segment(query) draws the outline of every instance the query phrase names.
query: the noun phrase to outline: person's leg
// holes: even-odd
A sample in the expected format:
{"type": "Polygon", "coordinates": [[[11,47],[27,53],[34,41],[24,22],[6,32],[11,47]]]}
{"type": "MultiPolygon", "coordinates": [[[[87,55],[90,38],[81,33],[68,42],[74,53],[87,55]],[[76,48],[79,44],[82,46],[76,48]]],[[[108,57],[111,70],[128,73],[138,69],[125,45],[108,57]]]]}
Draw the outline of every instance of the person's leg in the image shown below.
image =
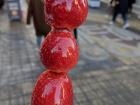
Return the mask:
{"type": "Polygon", "coordinates": [[[118,15],[118,11],[115,10],[113,14],[112,21],[114,24],[116,21],[116,19],[118,15]]]}
{"type": "Polygon", "coordinates": [[[124,24],[123,28],[125,28],[125,29],[129,27],[128,19],[127,14],[128,13],[122,13],[122,18],[124,22],[124,24]]]}
{"type": "Polygon", "coordinates": [[[122,18],[124,22],[124,24],[128,23],[128,20],[127,13],[122,13],[122,18]]]}
{"type": "Polygon", "coordinates": [[[128,3],[128,13],[132,13],[133,3],[129,2],[131,3],[128,3]]]}
{"type": "Polygon", "coordinates": [[[77,29],[74,29],[74,35],[76,39],[78,38],[78,34],[77,29]]]}
{"type": "Polygon", "coordinates": [[[112,25],[116,22],[117,14],[118,16],[118,11],[114,8],[113,12],[112,16],[113,14],[112,19],[112,21],[108,24],[112,25]]]}
{"type": "Polygon", "coordinates": [[[36,36],[37,47],[38,46],[40,48],[42,40],[42,36],[36,36]]]}
{"type": "Polygon", "coordinates": [[[132,4],[129,8],[129,13],[132,13],[132,4]]]}
{"type": "Polygon", "coordinates": [[[2,9],[4,4],[4,0],[1,0],[0,3],[0,11],[2,9]]]}

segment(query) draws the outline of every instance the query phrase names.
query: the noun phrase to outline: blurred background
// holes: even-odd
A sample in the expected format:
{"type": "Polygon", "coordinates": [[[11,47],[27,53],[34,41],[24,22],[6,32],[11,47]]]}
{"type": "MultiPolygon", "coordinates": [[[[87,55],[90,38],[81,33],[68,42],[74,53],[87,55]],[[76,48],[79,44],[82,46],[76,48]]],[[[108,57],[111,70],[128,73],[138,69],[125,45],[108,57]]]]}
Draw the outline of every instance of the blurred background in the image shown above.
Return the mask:
{"type": "MultiPolygon", "coordinates": [[[[80,58],[77,66],[69,73],[73,81],[74,93],[74,105],[140,105],[140,0],[132,1],[129,5],[126,12],[122,12],[125,8],[121,9],[115,6],[119,3],[109,0],[88,0],[89,6],[89,11],[87,21],[77,29],[75,29],[74,34],[79,44],[80,48],[80,58]],[[113,15],[119,11],[117,18],[113,15]]],[[[41,64],[39,54],[39,48],[43,40],[44,34],[39,35],[36,27],[34,28],[35,21],[32,20],[32,17],[36,15],[31,16],[29,7],[30,0],[0,0],[0,105],[31,105],[31,96],[33,88],[38,76],[44,71],[45,67],[41,64]]],[[[128,4],[124,2],[123,7],[128,4]]],[[[131,0],[121,0],[128,2],[131,0]]]]}

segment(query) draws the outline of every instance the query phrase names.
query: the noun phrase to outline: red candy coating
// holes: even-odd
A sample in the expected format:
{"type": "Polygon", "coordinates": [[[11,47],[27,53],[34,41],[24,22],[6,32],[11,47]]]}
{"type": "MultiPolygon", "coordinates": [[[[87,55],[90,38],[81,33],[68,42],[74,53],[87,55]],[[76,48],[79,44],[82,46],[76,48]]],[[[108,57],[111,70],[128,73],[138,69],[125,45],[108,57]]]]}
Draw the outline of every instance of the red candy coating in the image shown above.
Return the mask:
{"type": "Polygon", "coordinates": [[[45,2],[45,10],[46,22],[56,28],[62,28],[60,29],[64,28],[62,29],[66,28],[70,30],[73,29],[74,29],[81,25],[85,20],[87,16],[88,10],[88,5],[87,0],[44,0],[45,2]]]}
{"type": "Polygon", "coordinates": [[[53,73],[50,71],[46,71],[39,76],[41,77],[39,77],[33,92],[32,97],[32,105],[73,105],[73,94],[72,85],[71,81],[67,75],[68,74],[59,73],[61,74],[57,73],[53,73]]]}
{"type": "Polygon", "coordinates": [[[44,0],[45,2],[45,18],[47,23],[52,26],[52,31],[48,34],[43,43],[40,52],[41,60],[42,62],[48,70],[41,74],[37,82],[33,91],[31,105],[73,105],[73,95],[72,84],[70,79],[67,74],[69,70],[73,68],[77,63],[79,55],[79,49],[76,41],[74,37],[70,31],[76,28],[82,24],[85,20],[87,16],[88,10],[88,5],[87,0],[44,0]]]}
{"type": "Polygon", "coordinates": [[[52,70],[54,72],[67,72],[74,67],[77,63],[79,55],[79,51],[77,43],[74,37],[71,32],[70,32],[66,30],[54,30],[50,32],[45,39],[42,45],[40,54],[41,56],[41,60],[43,64],[44,64],[46,68],[52,70]]]}

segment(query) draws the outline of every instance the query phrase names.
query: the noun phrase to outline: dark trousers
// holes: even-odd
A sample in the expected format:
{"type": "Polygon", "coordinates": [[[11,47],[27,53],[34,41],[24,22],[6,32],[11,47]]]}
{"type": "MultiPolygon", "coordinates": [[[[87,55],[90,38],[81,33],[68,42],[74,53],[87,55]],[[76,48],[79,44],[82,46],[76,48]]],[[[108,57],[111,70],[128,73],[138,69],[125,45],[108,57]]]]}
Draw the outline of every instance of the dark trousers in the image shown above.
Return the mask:
{"type": "Polygon", "coordinates": [[[77,40],[78,37],[78,33],[77,29],[74,29],[74,35],[77,40]]]}
{"type": "Polygon", "coordinates": [[[128,12],[131,13],[132,13],[133,6],[132,2],[131,4],[129,4],[128,12]]]}
{"type": "Polygon", "coordinates": [[[1,10],[4,4],[4,0],[0,0],[0,8],[1,10]]]}
{"type": "Polygon", "coordinates": [[[121,14],[122,18],[124,22],[125,25],[128,21],[127,13],[123,12],[121,13],[117,11],[114,11],[112,21],[115,22],[118,15],[121,14]]]}

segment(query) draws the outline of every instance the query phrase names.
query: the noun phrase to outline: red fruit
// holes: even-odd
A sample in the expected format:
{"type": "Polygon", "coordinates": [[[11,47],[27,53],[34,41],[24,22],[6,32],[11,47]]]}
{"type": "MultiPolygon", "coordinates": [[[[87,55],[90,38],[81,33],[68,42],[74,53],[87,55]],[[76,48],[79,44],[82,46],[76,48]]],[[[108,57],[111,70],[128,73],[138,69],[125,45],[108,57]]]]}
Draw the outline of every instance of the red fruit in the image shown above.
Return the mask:
{"type": "Polygon", "coordinates": [[[68,74],[59,73],[61,74],[57,73],[54,73],[50,71],[44,71],[46,72],[42,73],[37,82],[32,95],[32,105],[72,105],[73,103],[73,94],[72,85],[71,81],[67,75],[68,74]]]}
{"type": "Polygon", "coordinates": [[[70,30],[74,29],[81,25],[85,20],[87,16],[88,10],[88,5],[87,0],[44,0],[45,2],[45,10],[46,18],[46,22],[56,28],[66,28],[70,30]]]}
{"type": "Polygon", "coordinates": [[[59,30],[61,31],[57,30],[53,30],[55,31],[51,31],[47,36],[44,41],[42,45],[40,55],[41,55],[41,59],[42,63],[46,66],[45,67],[55,72],[67,72],[74,67],[77,63],[79,55],[79,51],[77,43],[74,37],[71,32],[70,32],[66,30],[59,30]]]}

